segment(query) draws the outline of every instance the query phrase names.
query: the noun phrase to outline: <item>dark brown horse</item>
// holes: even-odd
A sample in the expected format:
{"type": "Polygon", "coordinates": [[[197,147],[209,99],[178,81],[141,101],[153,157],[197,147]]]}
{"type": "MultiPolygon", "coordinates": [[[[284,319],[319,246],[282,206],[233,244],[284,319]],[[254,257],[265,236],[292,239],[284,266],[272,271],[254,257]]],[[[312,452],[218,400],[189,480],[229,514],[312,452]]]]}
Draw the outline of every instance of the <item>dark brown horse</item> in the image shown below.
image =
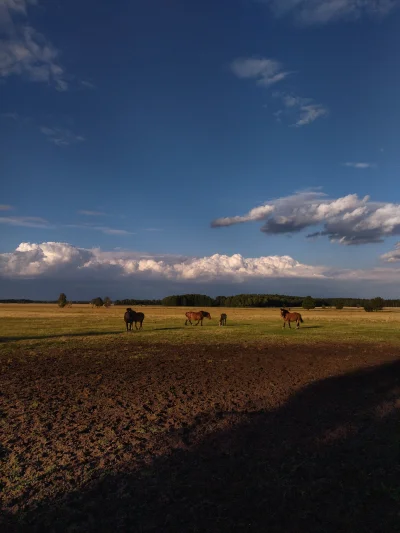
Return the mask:
{"type": "Polygon", "coordinates": [[[196,327],[200,321],[201,326],[203,325],[202,323],[204,318],[212,319],[210,313],[204,311],[200,311],[198,312],[186,312],[185,314],[186,318],[185,325],[187,325],[188,321],[192,326],[192,320],[195,321],[197,320],[196,327]]]}
{"type": "Polygon", "coordinates": [[[124,316],[124,320],[126,324],[126,329],[128,332],[128,324],[129,326],[129,330],[132,330],[132,324],[135,323],[135,328],[137,329],[142,329],[142,326],[145,316],[142,312],[137,313],[133,310],[131,308],[127,308],[125,313],[124,316]],[[138,328],[137,323],[139,323],[139,328],[138,328]]]}
{"type": "Polygon", "coordinates": [[[227,315],[224,313],[223,313],[220,315],[219,326],[226,326],[227,315]]]}
{"type": "Polygon", "coordinates": [[[291,328],[290,322],[296,322],[296,327],[298,330],[300,326],[300,322],[303,323],[303,320],[301,314],[296,312],[291,312],[286,309],[280,308],[281,316],[284,319],[283,326],[284,329],[287,321],[289,328],[291,328]]]}

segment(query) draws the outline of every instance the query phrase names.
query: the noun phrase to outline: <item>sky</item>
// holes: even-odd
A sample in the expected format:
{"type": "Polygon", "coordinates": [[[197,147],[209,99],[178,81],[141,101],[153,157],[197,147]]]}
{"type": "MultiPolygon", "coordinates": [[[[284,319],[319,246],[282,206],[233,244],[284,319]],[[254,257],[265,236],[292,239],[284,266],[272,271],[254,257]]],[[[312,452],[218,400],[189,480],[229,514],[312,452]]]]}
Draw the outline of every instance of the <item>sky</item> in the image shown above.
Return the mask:
{"type": "Polygon", "coordinates": [[[400,0],[172,0],[121,0],[107,1],[0,0],[0,298],[56,299],[62,290],[72,300],[108,295],[112,298],[161,298],[170,294],[194,292],[216,295],[250,292],[321,296],[400,297],[400,195],[399,104],[400,0]]]}

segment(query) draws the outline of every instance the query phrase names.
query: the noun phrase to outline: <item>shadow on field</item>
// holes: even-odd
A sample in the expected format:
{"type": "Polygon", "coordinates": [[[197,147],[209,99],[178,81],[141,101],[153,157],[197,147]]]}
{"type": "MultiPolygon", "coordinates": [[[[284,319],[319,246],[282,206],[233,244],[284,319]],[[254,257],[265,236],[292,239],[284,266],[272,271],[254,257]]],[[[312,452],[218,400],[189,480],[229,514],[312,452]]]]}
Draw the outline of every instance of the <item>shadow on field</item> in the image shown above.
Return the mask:
{"type": "Polygon", "coordinates": [[[0,338],[0,342],[20,341],[27,340],[33,340],[48,339],[68,337],[69,338],[77,337],[96,336],[117,335],[121,335],[122,333],[126,333],[126,330],[121,329],[121,331],[90,331],[71,333],[65,333],[45,335],[31,335],[27,336],[21,335],[22,336],[2,337],[0,338]]]}
{"type": "Polygon", "coordinates": [[[46,501],[19,518],[8,516],[7,531],[52,531],[107,532],[112,531],[153,532],[220,532],[243,531],[288,533],[313,532],[398,532],[400,522],[399,455],[400,361],[316,382],[292,396],[289,401],[277,410],[246,413],[218,412],[209,413],[209,419],[217,420],[226,428],[211,433],[195,443],[194,436],[196,430],[205,435],[201,422],[182,429],[177,436],[181,448],[154,460],[152,464],[135,473],[103,473],[103,477],[84,489],[65,495],[64,501],[46,501]]]}

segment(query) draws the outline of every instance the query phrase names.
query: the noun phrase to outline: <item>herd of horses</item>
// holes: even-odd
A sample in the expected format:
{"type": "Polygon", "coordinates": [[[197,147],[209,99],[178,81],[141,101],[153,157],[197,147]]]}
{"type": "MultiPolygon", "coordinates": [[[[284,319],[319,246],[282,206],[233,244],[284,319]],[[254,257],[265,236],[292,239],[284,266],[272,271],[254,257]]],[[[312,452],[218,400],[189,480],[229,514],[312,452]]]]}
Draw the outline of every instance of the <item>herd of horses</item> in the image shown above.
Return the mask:
{"type": "MultiPolygon", "coordinates": [[[[124,317],[127,331],[132,330],[133,322],[135,325],[135,329],[142,329],[143,323],[145,316],[142,312],[136,312],[130,308],[127,308],[124,317]]],[[[290,310],[281,308],[280,313],[283,320],[283,327],[284,329],[287,323],[290,329],[291,327],[291,322],[296,322],[296,328],[298,329],[303,321],[301,314],[296,312],[290,312],[290,310]]],[[[186,318],[185,325],[188,325],[188,321],[192,326],[194,321],[196,326],[200,323],[201,327],[203,324],[203,319],[207,318],[211,321],[211,316],[209,312],[203,311],[194,312],[193,310],[185,313],[186,318]]],[[[227,318],[227,314],[221,313],[219,321],[219,326],[226,326],[227,318]]]]}

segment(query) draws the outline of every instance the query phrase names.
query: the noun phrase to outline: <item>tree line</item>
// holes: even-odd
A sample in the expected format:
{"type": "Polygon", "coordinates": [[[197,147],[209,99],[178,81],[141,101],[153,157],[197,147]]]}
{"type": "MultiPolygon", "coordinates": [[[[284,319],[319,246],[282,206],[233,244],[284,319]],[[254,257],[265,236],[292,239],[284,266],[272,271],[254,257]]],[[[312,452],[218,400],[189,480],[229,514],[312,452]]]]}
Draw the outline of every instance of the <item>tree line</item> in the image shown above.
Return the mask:
{"type": "MultiPolygon", "coordinates": [[[[183,294],[168,296],[162,299],[118,299],[114,301],[114,305],[129,306],[135,306],[150,305],[155,306],[160,305],[174,307],[178,306],[209,307],[241,307],[272,308],[283,307],[287,308],[296,307],[302,307],[306,309],[312,309],[316,307],[333,307],[337,309],[343,309],[343,307],[359,307],[368,312],[380,310],[384,307],[400,307],[400,299],[385,299],[378,297],[372,299],[352,298],[313,298],[309,296],[294,296],[275,294],[240,294],[232,296],[219,296],[215,298],[202,294],[183,294]]],[[[90,300],[79,300],[69,301],[65,293],[61,293],[57,300],[4,299],[0,299],[0,303],[52,303],[62,307],[70,306],[74,303],[90,304],[94,307],[110,307],[113,303],[110,297],[97,297],[90,300]]]]}

